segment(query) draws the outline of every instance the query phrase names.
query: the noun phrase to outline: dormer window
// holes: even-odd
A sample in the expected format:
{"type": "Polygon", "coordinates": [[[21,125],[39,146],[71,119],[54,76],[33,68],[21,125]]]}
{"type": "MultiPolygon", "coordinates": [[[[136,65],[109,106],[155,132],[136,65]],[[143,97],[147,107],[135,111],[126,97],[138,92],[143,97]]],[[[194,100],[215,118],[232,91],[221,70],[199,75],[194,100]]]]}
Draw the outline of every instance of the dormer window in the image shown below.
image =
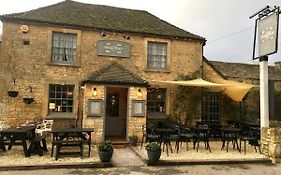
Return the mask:
{"type": "Polygon", "coordinates": [[[52,53],[51,62],[55,63],[74,64],[76,63],[76,52],[77,38],[77,34],[62,33],[58,32],[53,32],[52,41],[52,53]]]}

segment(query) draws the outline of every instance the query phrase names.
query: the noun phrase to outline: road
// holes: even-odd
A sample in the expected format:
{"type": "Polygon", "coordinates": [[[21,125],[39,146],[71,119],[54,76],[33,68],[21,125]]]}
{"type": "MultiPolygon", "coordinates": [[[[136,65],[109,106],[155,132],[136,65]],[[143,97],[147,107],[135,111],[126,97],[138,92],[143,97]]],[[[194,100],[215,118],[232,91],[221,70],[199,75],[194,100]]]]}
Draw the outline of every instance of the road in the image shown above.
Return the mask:
{"type": "Polygon", "coordinates": [[[42,170],[20,171],[0,171],[0,175],[27,175],[25,174],[32,175],[89,175],[133,175],[176,175],[174,174],[181,175],[198,175],[202,174],[207,175],[220,175],[218,174],[226,175],[224,174],[231,175],[262,175],[266,174],[275,175],[280,175],[281,169],[281,163],[277,164],[241,164],[219,165],[196,165],[180,166],[150,167],[146,166],[130,167],[123,167],[90,169],[60,169],[42,170]]]}

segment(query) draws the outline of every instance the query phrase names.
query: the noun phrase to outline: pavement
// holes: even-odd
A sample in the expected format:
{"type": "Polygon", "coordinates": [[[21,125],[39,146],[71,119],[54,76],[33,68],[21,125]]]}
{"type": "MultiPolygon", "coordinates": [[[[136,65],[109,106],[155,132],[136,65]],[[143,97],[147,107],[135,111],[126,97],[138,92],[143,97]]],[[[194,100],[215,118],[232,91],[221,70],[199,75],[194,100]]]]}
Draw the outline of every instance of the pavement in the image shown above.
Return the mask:
{"type": "Polygon", "coordinates": [[[155,166],[159,166],[159,167],[163,166],[174,167],[180,165],[185,165],[189,166],[198,165],[215,165],[226,164],[230,165],[230,164],[234,165],[253,164],[262,164],[273,165],[269,159],[255,159],[244,161],[246,160],[222,160],[206,161],[202,160],[198,161],[170,161],[160,160],[158,163],[150,164],[146,161],[146,157],[141,156],[136,153],[132,148],[128,147],[120,149],[114,149],[113,157],[110,163],[92,162],[85,163],[67,164],[59,164],[39,165],[41,166],[28,164],[25,166],[8,166],[4,167],[0,165],[0,175],[3,172],[8,171],[25,170],[29,171],[33,170],[56,169],[105,169],[109,167],[131,169],[141,169],[142,167],[155,166]]]}
{"type": "Polygon", "coordinates": [[[134,152],[128,147],[127,147],[123,149],[114,149],[113,157],[112,158],[111,163],[112,163],[114,167],[119,167],[136,166],[143,166],[145,165],[143,161],[137,156],[136,156],[135,152],[134,152]]]}
{"type": "Polygon", "coordinates": [[[25,174],[32,175],[67,175],[176,175],[201,175],[199,174],[206,175],[226,175],[224,174],[231,175],[262,175],[266,174],[273,175],[279,175],[281,170],[281,164],[229,164],[225,165],[224,163],[219,165],[202,165],[180,166],[137,166],[105,168],[78,169],[71,168],[65,169],[36,170],[20,171],[0,171],[0,175],[27,175],[25,174]]]}

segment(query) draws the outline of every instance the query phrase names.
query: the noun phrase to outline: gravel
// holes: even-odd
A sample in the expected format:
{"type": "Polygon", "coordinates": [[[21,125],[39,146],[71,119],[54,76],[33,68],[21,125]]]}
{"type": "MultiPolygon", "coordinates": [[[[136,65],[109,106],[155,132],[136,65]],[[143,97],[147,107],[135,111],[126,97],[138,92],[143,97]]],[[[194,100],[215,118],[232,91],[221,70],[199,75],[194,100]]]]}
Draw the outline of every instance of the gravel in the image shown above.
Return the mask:
{"type": "MultiPolygon", "coordinates": [[[[220,150],[222,149],[221,148],[222,143],[218,141],[211,141],[210,144],[211,150],[211,154],[208,149],[207,151],[204,147],[204,143],[200,143],[200,144],[198,152],[197,151],[193,149],[193,145],[191,142],[188,144],[189,148],[190,149],[186,150],[186,145],[187,144],[183,143],[179,150],[179,153],[176,153],[175,147],[172,143],[173,152],[172,154],[169,150],[169,155],[167,156],[166,148],[165,147],[165,152],[162,152],[160,159],[161,160],[176,160],[180,161],[189,160],[187,161],[194,160],[215,160],[213,159],[220,160],[218,159],[227,160],[241,159],[245,160],[250,159],[255,159],[266,158],[264,155],[259,153],[260,152],[255,152],[255,151],[254,147],[248,144],[247,145],[246,150],[246,154],[244,154],[244,150],[240,153],[237,149],[233,149],[232,147],[232,143],[229,144],[229,149],[228,154],[225,149],[220,150]]],[[[147,153],[144,147],[141,149],[140,146],[132,148],[143,158],[147,159],[147,153]]]]}

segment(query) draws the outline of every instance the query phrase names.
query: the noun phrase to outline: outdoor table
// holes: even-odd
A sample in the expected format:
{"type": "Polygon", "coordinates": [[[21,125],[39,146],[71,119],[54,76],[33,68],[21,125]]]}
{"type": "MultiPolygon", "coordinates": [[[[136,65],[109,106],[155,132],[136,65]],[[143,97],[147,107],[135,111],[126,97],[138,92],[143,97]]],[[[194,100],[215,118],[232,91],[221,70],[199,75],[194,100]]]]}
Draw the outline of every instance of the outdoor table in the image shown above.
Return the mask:
{"type": "Polygon", "coordinates": [[[27,140],[32,140],[35,136],[35,126],[23,126],[15,128],[10,128],[4,129],[0,131],[0,145],[2,150],[5,151],[6,151],[5,145],[9,145],[8,150],[12,148],[12,146],[17,145],[22,145],[25,157],[29,157],[30,155],[30,153],[28,151],[27,144],[27,140]]]}
{"type": "Polygon", "coordinates": [[[221,149],[223,149],[225,146],[225,142],[227,143],[226,150],[227,153],[228,151],[229,141],[234,141],[233,146],[234,149],[235,147],[235,143],[239,152],[240,151],[240,147],[238,145],[237,136],[241,130],[240,128],[225,127],[220,129],[222,132],[222,143],[223,141],[221,149]]]}
{"type": "Polygon", "coordinates": [[[95,131],[94,130],[93,128],[60,128],[62,129],[58,129],[51,131],[51,132],[53,136],[52,147],[51,156],[53,156],[53,152],[54,146],[56,146],[56,150],[55,159],[57,160],[60,154],[72,154],[72,152],[65,153],[61,153],[60,151],[61,147],[67,146],[68,147],[72,147],[79,146],[80,148],[80,156],[83,157],[83,147],[84,143],[87,143],[89,147],[89,151],[88,155],[90,156],[91,148],[91,133],[95,131]],[[68,139],[71,138],[73,139],[68,139]]]}
{"type": "Polygon", "coordinates": [[[158,136],[159,137],[159,141],[157,141],[161,144],[160,145],[163,143],[165,147],[166,145],[167,156],[169,155],[168,146],[170,147],[171,152],[172,154],[172,147],[170,142],[169,135],[174,132],[175,132],[175,130],[171,128],[157,128],[156,127],[155,132],[158,136]]]}
{"type": "Polygon", "coordinates": [[[211,149],[209,143],[209,133],[211,129],[212,128],[201,126],[197,126],[199,127],[194,128],[194,147],[197,143],[196,150],[198,153],[200,139],[201,140],[205,142],[205,148],[211,152],[211,149]]]}

